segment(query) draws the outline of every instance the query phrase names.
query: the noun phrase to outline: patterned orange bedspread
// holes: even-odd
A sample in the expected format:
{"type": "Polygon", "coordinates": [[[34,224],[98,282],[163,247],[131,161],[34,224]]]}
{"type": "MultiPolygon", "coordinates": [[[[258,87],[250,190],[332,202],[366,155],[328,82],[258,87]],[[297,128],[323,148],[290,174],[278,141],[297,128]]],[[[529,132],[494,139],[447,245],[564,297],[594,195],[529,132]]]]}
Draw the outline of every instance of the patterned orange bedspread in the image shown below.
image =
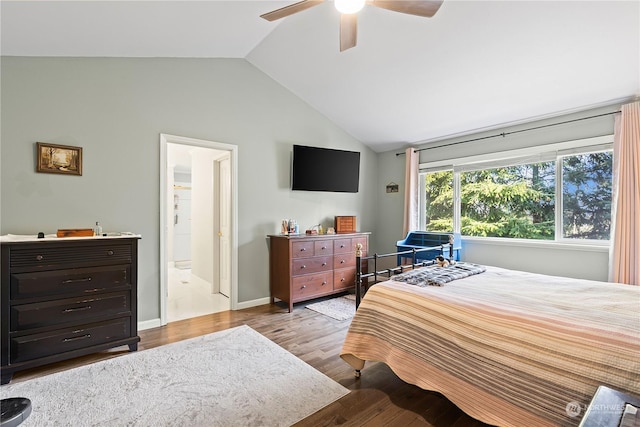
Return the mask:
{"type": "Polygon", "coordinates": [[[368,290],[352,322],[340,356],[356,369],[362,369],[366,361],[383,361],[401,378],[424,389],[441,392],[468,414],[486,423],[502,426],[577,426],[591,398],[600,384],[640,397],[640,287],[634,286],[548,276],[488,267],[487,272],[448,283],[441,287],[419,287],[391,281],[376,284],[368,290]]]}

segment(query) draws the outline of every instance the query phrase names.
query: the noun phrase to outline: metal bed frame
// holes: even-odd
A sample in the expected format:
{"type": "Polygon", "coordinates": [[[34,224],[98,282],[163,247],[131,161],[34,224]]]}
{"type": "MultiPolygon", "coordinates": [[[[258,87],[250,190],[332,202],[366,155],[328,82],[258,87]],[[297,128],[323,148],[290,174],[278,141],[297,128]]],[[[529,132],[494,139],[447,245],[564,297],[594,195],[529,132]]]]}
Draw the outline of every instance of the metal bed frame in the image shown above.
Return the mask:
{"type": "MultiPolygon", "coordinates": [[[[355,286],[356,304],[356,310],[359,306],[364,294],[362,290],[363,279],[366,279],[365,293],[369,286],[379,282],[379,278],[388,279],[395,274],[399,274],[407,270],[425,266],[433,265],[436,261],[433,259],[416,262],[416,254],[423,251],[427,251],[440,250],[440,255],[444,256],[444,248],[450,248],[452,244],[448,243],[437,246],[420,248],[419,249],[413,248],[411,250],[382,254],[376,254],[369,256],[362,256],[362,244],[358,243],[356,246],[356,282],[355,286]],[[406,256],[411,254],[411,264],[402,264],[395,267],[379,270],[377,266],[378,259],[390,257],[406,256]],[[362,264],[373,259],[373,272],[363,273],[362,264]],[[373,277],[373,283],[368,282],[371,277],[373,277]]],[[[449,253],[453,253],[452,249],[449,253]]]]}

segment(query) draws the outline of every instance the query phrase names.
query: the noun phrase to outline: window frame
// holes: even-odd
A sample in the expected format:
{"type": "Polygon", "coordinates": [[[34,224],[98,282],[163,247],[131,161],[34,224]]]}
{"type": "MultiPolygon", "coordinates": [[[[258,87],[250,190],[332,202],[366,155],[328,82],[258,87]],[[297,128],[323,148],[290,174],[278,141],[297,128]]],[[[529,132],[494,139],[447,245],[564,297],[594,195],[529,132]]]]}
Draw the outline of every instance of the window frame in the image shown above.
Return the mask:
{"type": "MultiPolygon", "coordinates": [[[[572,239],[563,237],[563,197],[562,190],[563,186],[562,159],[567,156],[610,151],[613,149],[613,134],[598,137],[576,140],[519,149],[484,154],[473,156],[420,163],[418,173],[419,182],[424,182],[426,174],[435,172],[452,171],[453,175],[454,208],[453,217],[453,232],[460,233],[461,225],[461,193],[460,175],[463,171],[488,169],[497,167],[512,166],[519,163],[531,163],[541,160],[555,160],[556,177],[555,182],[555,233],[554,240],[528,239],[500,237],[462,236],[467,239],[502,242],[516,242],[526,244],[549,244],[555,247],[559,245],[572,245],[601,247],[610,245],[610,239],[605,240],[583,239],[572,239]]],[[[424,230],[426,218],[425,206],[426,200],[426,191],[419,191],[418,216],[420,225],[424,230]]]]}
{"type": "MultiPolygon", "coordinates": [[[[585,150],[580,152],[574,150],[558,153],[556,163],[556,190],[555,219],[556,223],[555,232],[555,241],[562,243],[574,243],[581,242],[584,244],[597,244],[601,241],[603,245],[610,245],[611,239],[603,239],[599,240],[593,239],[574,239],[563,237],[563,229],[564,225],[563,220],[564,207],[563,186],[563,158],[575,155],[598,153],[612,151],[613,147],[613,142],[610,147],[605,148],[608,144],[597,147],[589,147],[585,150]]],[[[613,214],[613,202],[612,204],[611,216],[613,214]]]]}

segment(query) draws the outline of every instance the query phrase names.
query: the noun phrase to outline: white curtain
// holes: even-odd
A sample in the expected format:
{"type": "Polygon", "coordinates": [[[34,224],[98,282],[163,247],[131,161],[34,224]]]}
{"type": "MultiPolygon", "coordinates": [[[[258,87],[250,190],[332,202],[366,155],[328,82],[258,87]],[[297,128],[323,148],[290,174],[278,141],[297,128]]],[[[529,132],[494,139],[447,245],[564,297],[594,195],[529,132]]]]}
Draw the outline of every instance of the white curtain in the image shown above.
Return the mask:
{"type": "Polygon", "coordinates": [[[615,116],[614,145],[612,223],[609,280],[615,282],[640,285],[640,101],[629,104],[623,105],[620,114],[615,116]]]}
{"type": "Polygon", "coordinates": [[[406,157],[405,176],[404,222],[403,225],[403,236],[406,236],[409,231],[418,230],[418,178],[419,154],[415,152],[414,148],[410,147],[405,150],[406,157]]]}

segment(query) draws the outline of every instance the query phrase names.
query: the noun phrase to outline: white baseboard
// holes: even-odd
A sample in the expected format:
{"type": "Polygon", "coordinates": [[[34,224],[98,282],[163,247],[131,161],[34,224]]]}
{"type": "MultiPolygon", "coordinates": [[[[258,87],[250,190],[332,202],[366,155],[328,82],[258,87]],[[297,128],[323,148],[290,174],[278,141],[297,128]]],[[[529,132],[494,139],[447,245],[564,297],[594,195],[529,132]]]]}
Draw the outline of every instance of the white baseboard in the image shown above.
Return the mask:
{"type": "Polygon", "coordinates": [[[150,320],[138,322],[138,331],[148,329],[159,327],[161,326],[161,322],[160,318],[150,320]]]}
{"type": "Polygon", "coordinates": [[[264,297],[266,298],[262,298],[248,301],[240,302],[237,303],[236,310],[237,310],[254,307],[262,305],[270,304],[271,300],[270,297],[264,297]]]}

